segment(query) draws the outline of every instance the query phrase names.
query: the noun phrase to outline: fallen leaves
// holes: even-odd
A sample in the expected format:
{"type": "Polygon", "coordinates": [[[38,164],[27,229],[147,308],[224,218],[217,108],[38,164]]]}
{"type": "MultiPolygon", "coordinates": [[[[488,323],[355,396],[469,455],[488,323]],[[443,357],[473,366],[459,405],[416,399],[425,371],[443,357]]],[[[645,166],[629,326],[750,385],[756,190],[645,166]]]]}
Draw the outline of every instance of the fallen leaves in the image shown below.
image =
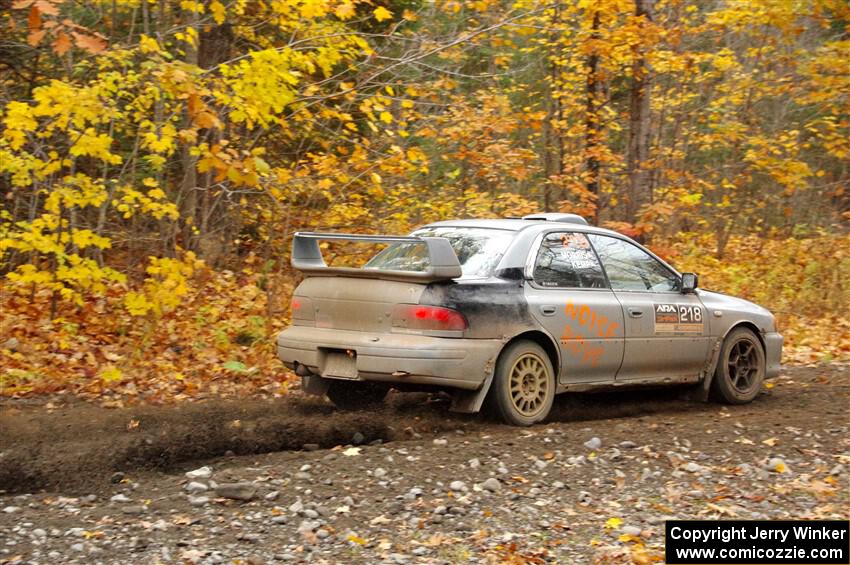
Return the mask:
{"type": "Polygon", "coordinates": [[[192,524],[196,520],[186,515],[176,515],[172,520],[172,524],[179,526],[184,526],[192,524]]]}
{"type": "MultiPolygon", "coordinates": [[[[122,407],[142,400],[152,404],[178,402],[206,394],[243,397],[247,394],[269,396],[286,394],[291,377],[275,355],[274,336],[287,322],[287,317],[268,318],[267,294],[256,286],[265,275],[247,269],[237,277],[202,269],[197,272],[179,311],[168,313],[157,319],[135,319],[124,310],[120,289],[111,290],[108,296],[86,302],[81,308],[64,312],[62,318],[45,319],[45,312],[49,312],[50,293],[38,291],[31,298],[7,290],[5,281],[0,280],[0,333],[6,341],[0,340],[0,396],[18,397],[62,391],[112,407],[122,407]]],[[[282,297],[288,293],[289,283],[281,280],[275,283],[282,297]]]]}
{"type": "Polygon", "coordinates": [[[102,380],[107,383],[119,382],[123,379],[123,374],[120,369],[112,365],[108,365],[102,369],[99,375],[102,380]]]}
{"type": "Polygon", "coordinates": [[[734,517],[738,516],[740,511],[743,510],[739,507],[726,505],[722,505],[709,502],[707,502],[706,507],[710,510],[719,514],[734,517]]]}
{"type": "Polygon", "coordinates": [[[784,485],[777,485],[774,489],[781,493],[802,492],[813,494],[819,499],[823,499],[835,496],[839,493],[835,485],[825,480],[815,479],[808,480],[798,479],[784,485]]]}

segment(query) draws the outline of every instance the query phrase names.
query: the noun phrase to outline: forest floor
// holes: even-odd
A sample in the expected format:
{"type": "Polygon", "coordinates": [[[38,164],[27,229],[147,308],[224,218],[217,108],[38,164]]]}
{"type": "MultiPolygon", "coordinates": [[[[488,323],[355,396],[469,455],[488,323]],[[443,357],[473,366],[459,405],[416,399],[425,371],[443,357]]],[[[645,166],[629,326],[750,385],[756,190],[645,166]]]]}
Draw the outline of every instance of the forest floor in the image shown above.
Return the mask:
{"type": "Polygon", "coordinates": [[[671,518],[850,518],[850,365],[836,364],[788,368],[752,405],[732,406],[695,402],[676,389],[559,396],[550,422],[528,429],[507,428],[477,416],[451,415],[444,400],[420,394],[393,394],[385,409],[367,413],[339,413],[323,401],[298,396],[274,401],[184,403],[176,406],[108,409],[56,397],[31,401],[0,400],[0,563],[400,563],[520,563],[651,562],[663,556],[663,522],[671,518]]]}

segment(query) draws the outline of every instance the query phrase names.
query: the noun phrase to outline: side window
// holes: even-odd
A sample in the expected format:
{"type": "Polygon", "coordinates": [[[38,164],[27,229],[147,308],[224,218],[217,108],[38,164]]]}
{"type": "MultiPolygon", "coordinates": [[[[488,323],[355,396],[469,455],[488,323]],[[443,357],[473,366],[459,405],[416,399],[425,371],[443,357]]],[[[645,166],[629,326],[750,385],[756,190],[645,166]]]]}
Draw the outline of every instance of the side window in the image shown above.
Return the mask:
{"type": "Polygon", "coordinates": [[[612,289],[621,290],[679,291],[679,278],[660,262],[635,245],[621,239],[592,234],[589,237],[604,266],[612,289]]]}
{"type": "Polygon", "coordinates": [[[534,282],[544,287],[563,288],[606,288],[604,274],[597,258],[585,234],[560,232],[547,234],[543,239],[535,260],[533,274],[534,282]]]}

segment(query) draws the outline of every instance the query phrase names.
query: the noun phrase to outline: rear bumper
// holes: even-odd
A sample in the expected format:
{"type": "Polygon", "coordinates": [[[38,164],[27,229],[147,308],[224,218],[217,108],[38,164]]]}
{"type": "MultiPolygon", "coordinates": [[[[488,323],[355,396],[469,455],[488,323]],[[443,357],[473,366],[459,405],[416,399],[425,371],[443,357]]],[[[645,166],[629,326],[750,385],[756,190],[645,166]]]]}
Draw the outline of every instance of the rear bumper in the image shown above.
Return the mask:
{"type": "Polygon", "coordinates": [[[501,340],[448,338],[406,334],[372,333],[291,325],[277,336],[278,357],[290,368],[304,364],[313,374],[322,375],[328,350],[349,350],[355,352],[358,380],[437,385],[473,390],[481,386],[494,365],[502,344],[501,340]]]}
{"type": "Polygon", "coordinates": [[[766,369],[765,374],[766,378],[772,378],[779,374],[781,367],[781,356],[784,337],[775,331],[764,334],[766,362],[766,369]]]}

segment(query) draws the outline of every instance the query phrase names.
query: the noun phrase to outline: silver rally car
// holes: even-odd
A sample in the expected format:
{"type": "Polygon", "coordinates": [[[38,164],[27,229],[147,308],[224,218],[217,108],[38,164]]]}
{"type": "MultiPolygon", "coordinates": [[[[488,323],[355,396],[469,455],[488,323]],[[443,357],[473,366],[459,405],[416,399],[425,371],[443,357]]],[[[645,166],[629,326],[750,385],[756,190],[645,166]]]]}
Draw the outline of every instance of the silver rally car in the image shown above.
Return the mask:
{"type": "Polygon", "coordinates": [[[338,407],[359,408],[382,401],[389,389],[451,391],[454,411],[478,412],[486,402],[507,424],[530,425],[547,418],[556,393],[608,387],[694,383],[703,394],[728,403],[747,403],[758,395],[764,379],[778,374],[783,340],[769,311],[748,301],[697,288],[697,275],[678,272],[638,243],[616,232],[592,226],[575,214],[547,213],[512,219],[444,221],[427,225],[404,237],[299,232],[294,238],[292,264],[306,275],[292,297],[292,325],[277,336],[279,358],[302,378],[305,392],[328,396],[338,407]],[[327,266],[321,254],[320,240],[342,240],[388,244],[361,268],[327,266]]]}

